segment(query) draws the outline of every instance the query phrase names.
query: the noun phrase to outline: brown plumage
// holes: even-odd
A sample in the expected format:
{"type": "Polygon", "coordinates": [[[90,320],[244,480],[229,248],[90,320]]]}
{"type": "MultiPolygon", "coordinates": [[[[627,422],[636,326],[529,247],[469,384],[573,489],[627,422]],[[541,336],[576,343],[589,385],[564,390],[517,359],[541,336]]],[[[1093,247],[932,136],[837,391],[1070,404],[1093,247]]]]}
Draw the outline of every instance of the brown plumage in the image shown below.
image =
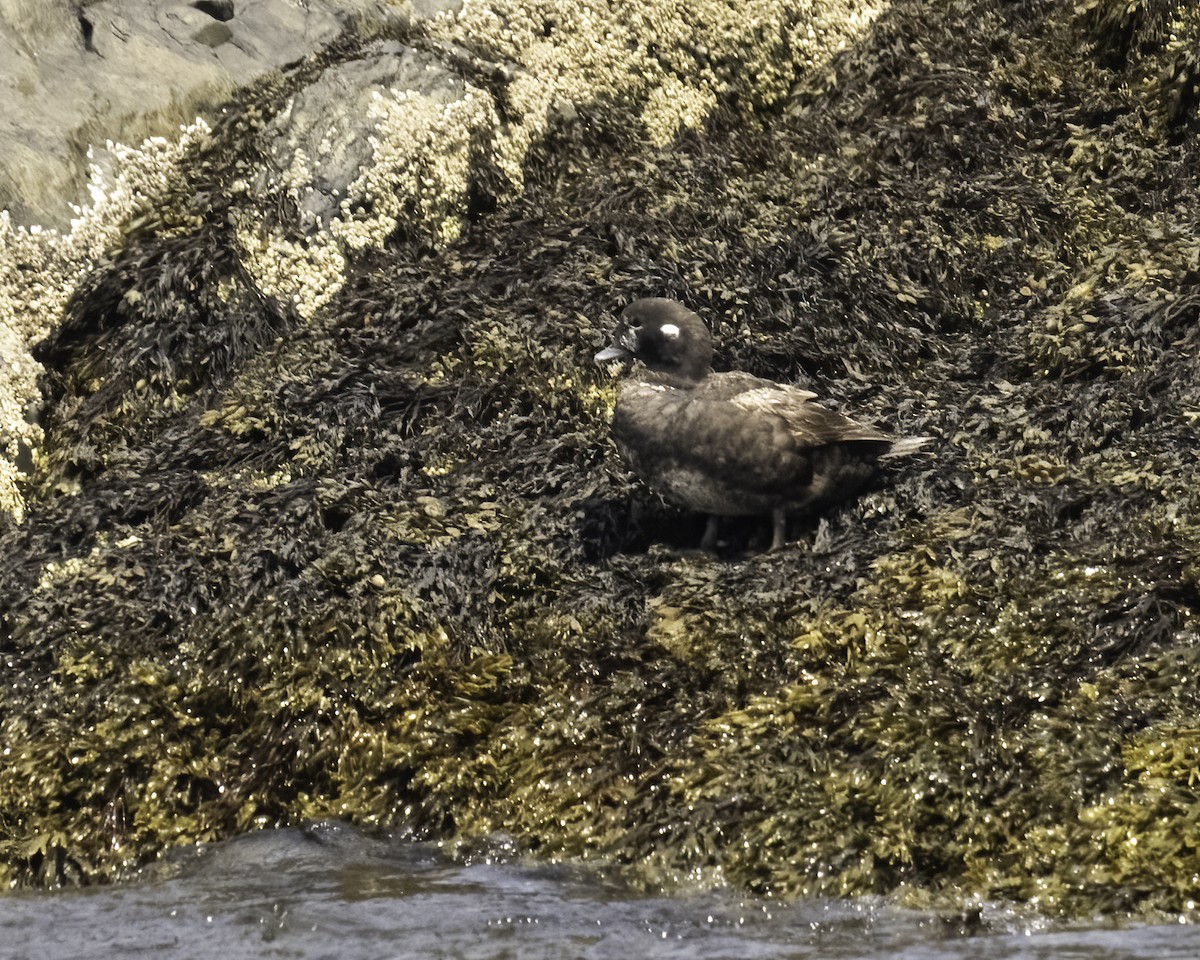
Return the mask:
{"type": "Polygon", "coordinates": [[[674,300],[647,297],[625,308],[611,346],[595,355],[598,363],[621,359],[640,361],[641,366],[622,382],[612,425],[617,446],[633,471],[662,496],[686,508],[711,515],[702,545],[707,551],[715,548],[718,516],[770,515],[774,522],[772,550],[783,546],[788,515],[820,507],[854,493],[877,472],[880,460],[917,451],[929,438],[897,439],[813,402],[816,394],[740,372],[714,373],[711,369],[712,342],[701,317],[674,300]]]}

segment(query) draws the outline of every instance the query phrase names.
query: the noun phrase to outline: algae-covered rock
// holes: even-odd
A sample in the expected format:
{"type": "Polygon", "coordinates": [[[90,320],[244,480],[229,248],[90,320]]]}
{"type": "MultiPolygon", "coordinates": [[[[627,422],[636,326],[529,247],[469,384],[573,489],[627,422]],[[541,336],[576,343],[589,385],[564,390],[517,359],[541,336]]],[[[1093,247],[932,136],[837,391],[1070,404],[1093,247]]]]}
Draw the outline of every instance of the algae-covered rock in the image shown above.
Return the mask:
{"type": "MultiPolygon", "coordinates": [[[[301,217],[243,209],[224,186],[287,88],[247,94],[247,116],[218,129],[165,214],[138,227],[73,289],[64,321],[38,351],[46,366],[43,452],[0,550],[0,644],[7,682],[0,704],[0,871],[13,884],[119,879],[170,846],[324,816],[470,846],[502,833],[529,855],[615,862],[646,886],[719,883],[784,896],[901,893],[913,901],[1003,898],[1062,913],[1191,910],[1200,885],[1197,773],[1197,346],[1200,293],[1193,60],[1200,27],[1188,8],[1149,3],[1130,21],[1114,6],[985,2],[893,5],[844,53],[814,68],[793,57],[769,95],[747,97],[730,59],[711,66],[713,114],[662,139],[629,134],[657,95],[644,90],[579,103],[537,132],[515,181],[498,160],[467,185],[458,236],[402,229],[358,247],[345,243],[339,283],[309,309],[264,286],[262,265],[246,247],[248,222],[300,236],[301,217]],[[895,433],[938,437],[936,457],[894,469],[873,490],[812,522],[799,544],[777,554],[694,555],[703,523],[655,500],[623,469],[607,437],[613,386],[589,361],[621,306],[644,294],[680,297],[712,324],[719,366],[806,384],[895,433]]],[[[678,45],[663,44],[662,69],[684,82],[678,45]]],[[[764,532],[748,520],[732,532],[749,546],[764,532]]],[[[499,64],[501,43],[470,55],[499,64]]],[[[557,29],[514,19],[509,32],[557,29]]]]}

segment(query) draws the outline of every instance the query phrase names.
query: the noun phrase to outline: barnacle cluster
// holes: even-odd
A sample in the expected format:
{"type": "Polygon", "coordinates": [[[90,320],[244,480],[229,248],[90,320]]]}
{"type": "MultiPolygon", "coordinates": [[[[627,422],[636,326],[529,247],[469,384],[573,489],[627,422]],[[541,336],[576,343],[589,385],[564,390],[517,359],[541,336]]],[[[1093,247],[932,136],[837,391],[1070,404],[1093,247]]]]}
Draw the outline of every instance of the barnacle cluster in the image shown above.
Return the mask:
{"type": "MultiPolygon", "coordinates": [[[[413,42],[466,70],[469,78],[455,100],[414,89],[377,90],[369,109],[372,156],[341,202],[341,212],[326,231],[299,241],[280,235],[251,214],[238,233],[249,266],[265,291],[292,302],[303,317],[313,317],[341,287],[346,252],[384,245],[400,223],[440,248],[457,237],[465,220],[468,193],[481,162],[494,165],[499,177],[492,187],[501,201],[521,192],[531,152],[556,125],[573,122],[603,100],[632,105],[647,139],[658,147],[669,143],[681,129],[699,129],[719,102],[736,92],[757,108],[780,100],[799,71],[823,62],[863,33],[879,9],[849,0],[800,6],[776,0],[653,3],[618,7],[596,0],[551,3],[535,0],[466,1],[457,11],[440,14],[421,24],[413,42]]],[[[298,150],[283,177],[282,188],[297,194],[311,185],[313,162],[298,150]]]]}
{"type": "Polygon", "coordinates": [[[77,209],[69,232],[14,225],[7,211],[0,211],[0,489],[0,510],[20,519],[23,514],[23,498],[18,487],[18,460],[34,456],[41,444],[41,432],[34,414],[40,399],[36,381],[41,369],[30,353],[33,344],[50,333],[61,320],[69,297],[82,277],[120,240],[124,225],[157,205],[181,182],[180,160],[203,148],[210,130],[202,119],[182,128],[174,140],[155,136],[134,147],[111,142],[107,143],[108,172],[93,162],[88,187],[91,203],[77,209]]]}

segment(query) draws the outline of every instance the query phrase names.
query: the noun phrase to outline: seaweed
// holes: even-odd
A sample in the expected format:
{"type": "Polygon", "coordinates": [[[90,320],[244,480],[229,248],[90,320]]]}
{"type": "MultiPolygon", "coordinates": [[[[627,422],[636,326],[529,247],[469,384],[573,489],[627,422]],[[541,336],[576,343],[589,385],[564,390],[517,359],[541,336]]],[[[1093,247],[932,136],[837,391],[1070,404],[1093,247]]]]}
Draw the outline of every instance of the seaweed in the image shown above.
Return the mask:
{"type": "MultiPolygon", "coordinates": [[[[215,225],[140,235],[80,287],[68,322],[46,346],[49,440],[24,521],[1,534],[0,641],[6,679],[0,706],[0,876],[17,885],[121,879],[170,847],[323,816],[452,843],[467,852],[501,834],[522,854],[615,863],[646,887],[722,883],[780,897],[888,893],[917,902],[1007,898],[1066,915],[1192,910],[1198,891],[1196,612],[1200,601],[1195,444],[1200,273],[1194,120],[1184,49],[1154,26],[1173,16],[1196,50],[1197,22],[1169,4],[982,3],[894,4],[863,39],[816,73],[797,69],[786,94],[747,106],[731,93],[706,122],[661,148],[635,143],[621,127],[641,104],[596,103],[588,136],[553,132],[527,164],[521,197],[478,205],[462,235],[441,250],[406,236],[357,257],[318,321],[293,318],[239,270],[236,243],[215,225]],[[810,385],[833,403],[902,433],[938,436],[936,457],[892,469],[873,489],[812,521],[792,549],[711,559],[691,552],[699,522],[656,500],[624,471],[607,437],[614,386],[588,359],[624,303],[646,294],[679,296],[713,323],[720,365],[810,385]],[[1127,83],[1129,70],[1169,79],[1177,93],[1127,83]]],[[[217,197],[236,163],[215,162],[197,172],[196,195],[217,197]]],[[[763,533],[747,520],[736,531],[751,546],[763,533]]]]}

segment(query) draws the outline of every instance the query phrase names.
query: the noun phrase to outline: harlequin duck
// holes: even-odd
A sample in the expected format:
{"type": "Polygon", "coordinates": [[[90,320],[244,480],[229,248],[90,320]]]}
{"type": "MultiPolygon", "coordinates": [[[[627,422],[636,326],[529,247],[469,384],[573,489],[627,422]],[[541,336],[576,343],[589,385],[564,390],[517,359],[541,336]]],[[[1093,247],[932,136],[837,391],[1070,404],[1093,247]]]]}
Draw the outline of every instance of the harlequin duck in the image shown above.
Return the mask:
{"type": "Polygon", "coordinates": [[[772,551],[784,545],[787,516],[852,495],[874,475],[881,460],[913,453],[931,438],[897,439],[812,402],[817,394],[741,372],[714,373],[711,369],[712,346],[709,332],[699,316],[679,302],[664,298],[639,299],[624,309],[611,346],[596,354],[595,361],[636,360],[642,364],[622,382],[611,427],[618,447],[631,469],[661,495],[683,507],[710,515],[701,547],[710,553],[716,546],[718,517],[766,515],[773,517],[772,551]]]}

